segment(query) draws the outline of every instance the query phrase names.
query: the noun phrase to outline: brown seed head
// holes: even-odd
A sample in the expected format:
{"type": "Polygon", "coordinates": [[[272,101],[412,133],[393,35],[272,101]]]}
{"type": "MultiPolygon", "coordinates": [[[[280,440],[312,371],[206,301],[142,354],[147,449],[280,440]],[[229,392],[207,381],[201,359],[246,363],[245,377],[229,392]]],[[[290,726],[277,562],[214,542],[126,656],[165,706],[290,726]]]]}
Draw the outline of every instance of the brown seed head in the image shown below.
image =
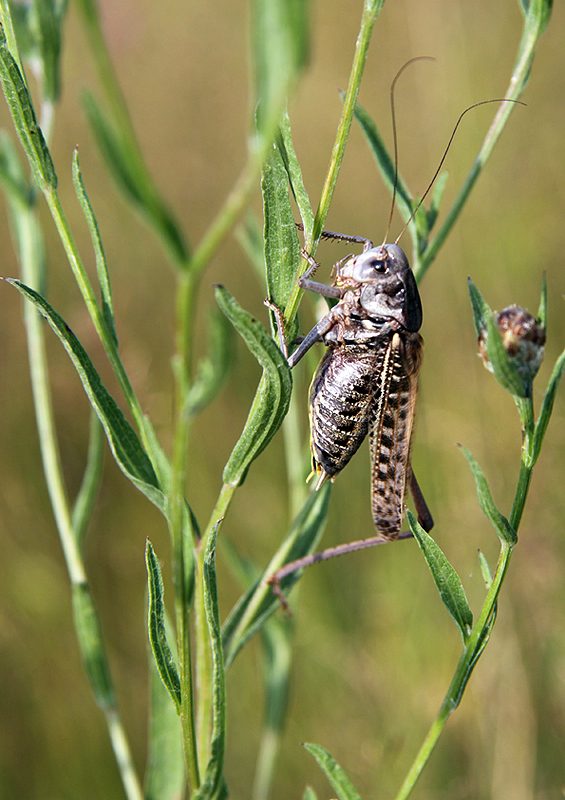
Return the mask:
{"type": "MultiPolygon", "coordinates": [[[[513,365],[522,379],[527,382],[531,382],[537,373],[544,356],[544,348],[546,336],[545,330],[528,311],[516,305],[512,305],[499,313],[495,314],[495,321],[501,336],[504,347],[513,365]]],[[[480,355],[485,365],[489,370],[493,371],[487,354],[486,343],[486,329],[484,329],[479,338],[480,355]]]]}

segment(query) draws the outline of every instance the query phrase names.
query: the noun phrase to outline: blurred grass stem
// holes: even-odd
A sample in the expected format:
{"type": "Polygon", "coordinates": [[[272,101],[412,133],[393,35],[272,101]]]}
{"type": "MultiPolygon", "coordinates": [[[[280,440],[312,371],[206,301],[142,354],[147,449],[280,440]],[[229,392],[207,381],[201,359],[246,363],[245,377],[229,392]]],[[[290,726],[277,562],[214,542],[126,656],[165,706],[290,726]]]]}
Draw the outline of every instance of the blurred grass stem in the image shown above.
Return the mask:
{"type": "MultiPolygon", "coordinates": [[[[478,154],[452,206],[437,233],[421,257],[415,247],[413,269],[416,279],[419,283],[440,250],[461,212],[478,178],[506,124],[516,104],[512,102],[502,102],[489,129],[478,154]]],[[[538,40],[544,28],[540,13],[537,17],[533,12],[525,15],[523,32],[514,68],[505,96],[507,100],[519,100],[527,84],[538,40]]],[[[533,0],[531,6],[536,5],[533,0]]]]}
{"type": "MultiPolygon", "coordinates": [[[[311,256],[315,254],[318,242],[326,221],[336,184],[353,118],[361,81],[363,74],[374,24],[385,0],[365,0],[362,17],[360,32],[358,36],[351,70],[340,119],[327,173],[314,221],[312,241],[305,241],[305,247],[311,256]]],[[[293,320],[296,315],[299,301],[302,292],[296,281],[289,298],[286,311],[286,320],[293,320]]],[[[303,258],[299,273],[301,274],[308,268],[308,261],[303,258]]]]}

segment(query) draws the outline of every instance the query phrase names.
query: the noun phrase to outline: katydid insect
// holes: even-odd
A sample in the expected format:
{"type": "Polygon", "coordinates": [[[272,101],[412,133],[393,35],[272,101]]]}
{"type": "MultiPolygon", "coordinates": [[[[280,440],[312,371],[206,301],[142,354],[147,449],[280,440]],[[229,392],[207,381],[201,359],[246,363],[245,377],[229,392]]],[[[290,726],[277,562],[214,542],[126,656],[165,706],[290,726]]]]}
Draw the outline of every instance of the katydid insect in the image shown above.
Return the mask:
{"type": "Polygon", "coordinates": [[[292,368],[315,342],[322,341],[329,348],[317,371],[310,390],[310,419],[313,468],[318,476],[318,489],[327,478],[332,479],[344,468],[368,434],[370,438],[372,473],[372,510],[375,527],[384,540],[398,539],[403,515],[405,490],[408,485],[412,489],[420,524],[429,532],[434,524],[411,469],[410,448],[417,391],[417,378],[423,356],[423,342],[418,332],[422,323],[422,307],[416,283],[404,252],[397,244],[385,244],[375,248],[369,240],[325,232],[325,236],[363,243],[363,252],[335,264],[336,276],[332,287],[311,280],[310,276],[318,265],[310,258],[310,268],[298,281],[302,287],[339,301],[315,326],[289,358],[289,364],[292,368]]]}
{"type": "MultiPolygon", "coordinates": [[[[417,392],[417,379],[423,356],[423,341],[418,332],[422,323],[422,309],[417,285],[405,254],[396,242],[375,247],[369,239],[323,231],[321,237],[364,245],[361,254],[347,257],[334,265],[335,278],[331,287],[310,279],[319,265],[307,252],[302,252],[310,266],[298,280],[300,287],[338,301],[336,305],[317,323],[288,358],[289,367],[293,368],[315,343],[323,342],[328,348],[315,374],[310,391],[310,420],[313,472],[318,475],[317,489],[328,479],[333,479],[347,464],[369,434],[372,471],[372,512],[377,536],[333,547],[285,565],[267,579],[285,607],[286,603],[278,583],[297,569],[349,552],[412,536],[410,531],[401,532],[406,488],[410,489],[421,527],[428,533],[433,527],[433,519],[414,475],[411,463],[411,441],[417,392]]],[[[404,232],[431,188],[442,166],[456,131],[463,117],[470,109],[497,100],[488,100],[470,106],[461,114],[433,178],[400,235],[404,232]]],[[[395,177],[389,227],[393,212],[396,192],[397,164],[394,106],[392,101],[395,162],[395,177]]],[[[265,301],[275,313],[284,350],[284,322],[278,308],[265,301]]],[[[396,76],[391,87],[391,102],[395,82],[409,61],[396,76]]]]}
{"type": "Polygon", "coordinates": [[[418,332],[422,323],[422,307],[416,282],[404,252],[396,243],[373,247],[371,240],[324,231],[323,237],[364,244],[362,253],[337,262],[332,287],[310,279],[319,265],[303,251],[311,266],[299,279],[300,287],[337,300],[337,304],[319,321],[288,358],[289,367],[293,368],[315,343],[323,342],[328,348],[313,379],[310,391],[310,422],[313,471],[318,477],[316,490],[328,479],[333,479],[347,464],[369,434],[371,459],[372,512],[377,536],[331,548],[286,565],[272,575],[269,582],[285,607],[286,603],[278,586],[281,579],[297,569],[344,553],[411,536],[410,532],[401,532],[406,487],[410,488],[421,526],[428,532],[433,526],[433,520],[414,475],[410,458],[412,433],[417,392],[417,379],[423,356],[423,340],[418,332]]]}

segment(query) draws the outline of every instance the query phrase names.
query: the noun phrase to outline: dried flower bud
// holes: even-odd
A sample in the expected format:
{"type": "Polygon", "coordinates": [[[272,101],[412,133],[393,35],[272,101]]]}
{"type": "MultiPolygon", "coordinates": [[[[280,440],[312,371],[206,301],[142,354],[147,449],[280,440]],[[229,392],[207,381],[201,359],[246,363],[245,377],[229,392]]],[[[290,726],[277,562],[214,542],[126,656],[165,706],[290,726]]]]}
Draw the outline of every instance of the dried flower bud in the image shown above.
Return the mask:
{"type": "MultiPolygon", "coordinates": [[[[528,311],[516,305],[512,305],[494,316],[495,322],[500,334],[504,348],[512,365],[524,383],[530,385],[538,371],[544,356],[545,330],[528,311]]],[[[486,344],[487,332],[484,328],[479,337],[479,343],[480,355],[485,365],[490,371],[494,372],[492,365],[488,357],[486,344]]]]}

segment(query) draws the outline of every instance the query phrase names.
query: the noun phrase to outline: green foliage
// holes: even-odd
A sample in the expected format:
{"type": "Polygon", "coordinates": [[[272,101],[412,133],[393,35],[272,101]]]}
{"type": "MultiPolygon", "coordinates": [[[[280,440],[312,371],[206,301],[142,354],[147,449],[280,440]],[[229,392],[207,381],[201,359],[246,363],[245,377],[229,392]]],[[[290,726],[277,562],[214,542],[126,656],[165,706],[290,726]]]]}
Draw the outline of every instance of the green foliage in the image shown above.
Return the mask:
{"type": "Polygon", "coordinates": [[[60,316],[38,293],[14,279],[8,282],[20,291],[22,295],[32,302],[39,312],[45,317],[65,348],[73,363],[87,395],[103,426],[117,464],[134,485],[163,511],[164,501],[154,469],[135,432],[103,385],[86,352],[76,337],[60,316]]]}
{"type": "Polygon", "coordinates": [[[57,179],[52,160],[41,129],[37,121],[34,109],[28,89],[19,68],[10,51],[3,29],[0,25],[0,80],[16,131],[28,159],[36,183],[43,190],[57,188],[57,179]]]}
{"type": "Polygon", "coordinates": [[[477,494],[480,506],[483,512],[495,529],[500,540],[512,546],[517,543],[517,535],[507,519],[499,512],[494,503],[491,492],[485,477],[479,465],[467,448],[460,446],[463,453],[468,462],[476,482],[477,494]]]}
{"type": "Polygon", "coordinates": [[[150,643],[158,673],[174,704],[178,714],[180,714],[181,704],[181,688],[179,674],[169,645],[167,641],[165,622],[164,591],[163,582],[159,563],[151,543],[147,539],[146,548],[146,563],[148,578],[148,592],[149,596],[148,617],[148,627],[150,643]]]}
{"type": "Polygon", "coordinates": [[[243,431],[230,456],[223,473],[223,483],[232,486],[238,486],[244,481],[249,467],[255,458],[262,452],[279,428],[286,414],[290,400],[292,381],[287,362],[275,343],[261,324],[239,306],[235,300],[223,286],[216,286],[216,299],[220,308],[244,340],[248,348],[263,368],[263,373],[243,431]]]}
{"type": "MultiPolygon", "coordinates": [[[[151,543],[147,539],[148,631],[152,655],[149,754],[144,796],[150,800],[173,800],[183,794],[187,782],[191,798],[223,800],[229,794],[224,772],[226,748],[226,671],[253,634],[261,632],[265,697],[265,728],[255,787],[257,797],[267,797],[286,712],[291,664],[291,625],[272,616],[283,600],[302,576],[292,563],[316,551],[328,516],[330,483],[294,504],[301,509],[266,567],[250,566],[226,546],[226,560],[240,576],[245,589],[221,625],[216,564],[217,538],[235,492],[286,419],[293,383],[288,364],[274,337],[221,286],[216,286],[216,300],[223,314],[211,313],[207,354],[197,362],[194,351],[194,324],[201,274],[241,215],[261,172],[264,216],[263,236],[250,216],[240,236],[256,267],[265,270],[268,298],[280,310],[289,340],[296,338],[301,253],[291,196],[298,208],[308,252],[314,252],[328,213],[352,120],[357,118],[389,191],[395,183],[395,167],[374,122],[356,101],[373,28],[383,0],[365,0],[349,84],[343,96],[343,110],[318,211],[313,213],[292,138],[288,104],[311,50],[307,0],[253,0],[251,22],[255,135],[250,138],[246,165],[209,228],[193,251],[146,165],[110,63],[95,0],[82,0],[79,4],[101,80],[102,101],[86,92],[84,107],[104,160],[126,199],[149,223],[177,271],[176,309],[175,404],[170,461],[136,396],[120,359],[109,270],[100,232],[75,151],[72,168],[75,191],[89,230],[94,251],[100,300],[91,286],[57,195],[57,178],[48,145],[52,107],[59,97],[62,30],[67,5],[64,0],[35,0],[28,5],[13,3],[14,26],[7,0],[0,0],[0,79],[17,135],[27,156],[33,182],[4,133],[0,141],[0,180],[9,202],[18,254],[33,281],[9,280],[30,303],[25,312],[40,439],[48,486],[72,588],[74,625],[87,676],[105,717],[128,800],[141,800],[143,795],[119,716],[98,617],[86,576],[82,545],[95,505],[103,468],[103,430],[121,472],[165,515],[171,537],[175,630],[166,618],[162,571],[151,543]],[[263,370],[245,426],[223,470],[223,486],[203,534],[185,495],[188,476],[199,468],[188,459],[191,428],[197,415],[216,398],[232,364],[233,326],[263,370]],[[44,253],[34,182],[44,195],[86,305],[134,419],[134,429],[106,389],[83,346],[45,297],[44,253]],[[36,311],[46,319],[69,355],[93,409],[86,466],[75,504],[68,502],[51,407],[43,335],[36,311]],[[32,61],[41,111],[41,131],[20,58],[32,61]],[[279,583],[271,578],[284,567],[279,583]]],[[[478,556],[487,591],[475,623],[459,576],[437,544],[408,511],[408,521],[434,579],[440,597],[460,631],[464,649],[437,716],[396,798],[402,800],[410,794],[490,637],[496,617],[499,594],[514,547],[534,465],[538,459],[565,366],[565,351],[557,360],[544,395],[539,418],[534,422],[531,377],[526,380],[505,348],[494,314],[472,282],[469,287],[476,328],[497,381],[515,397],[524,439],[515,498],[508,518],[497,509],[484,473],[467,448],[462,448],[475,480],[479,505],[499,536],[501,553],[494,574],[482,553],[478,556]]],[[[503,103],[464,185],[432,242],[429,237],[439,215],[448,173],[439,176],[428,209],[421,205],[409,226],[414,242],[416,276],[421,278],[449,234],[514,105],[503,103]]],[[[520,0],[526,21],[508,96],[515,101],[527,83],[536,45],[551,16],[551,0],[520,0]]],[[[307,744],[340,800],[360,800],[345,772],[322,746],[307,744]]],[[[396,202],[406,222],[419,202],[398,174],[396,202]]],[[[545,279],[537,321],[544,330],[548,321],[545,279]]],[[[295,421],[286,441],[299,438],[295,421]]],[[[314,790],[307,788],[304,800],[315,800],[314,790]]]]}
{"type": "Polygon", "coordinates": [[[420,525],[410,510],[407,510],[407,517],[411,530],[423,553],[443,603],[459,629],[464,645],[467,642],[472,628],[473,618],[460,578],[439,547],[420,525]]]}
{"type": "Polygon", "coordinates": [[[330,753],[321,746],[307,743],[303,746],[312,754],[328,779],[336,793],[339,800],[360,800],[360,796],[340,765],[334,760],[330,753]]]}
{"type": "Polygon", "coordinates": [[[105,655],[98,617],[88,585],[77,583],[72,586],[72,600],[74,621],[85,669],[90,681],[96,701],[101,708],[111,708],[115,702],[114,691],[105,655]]]}

